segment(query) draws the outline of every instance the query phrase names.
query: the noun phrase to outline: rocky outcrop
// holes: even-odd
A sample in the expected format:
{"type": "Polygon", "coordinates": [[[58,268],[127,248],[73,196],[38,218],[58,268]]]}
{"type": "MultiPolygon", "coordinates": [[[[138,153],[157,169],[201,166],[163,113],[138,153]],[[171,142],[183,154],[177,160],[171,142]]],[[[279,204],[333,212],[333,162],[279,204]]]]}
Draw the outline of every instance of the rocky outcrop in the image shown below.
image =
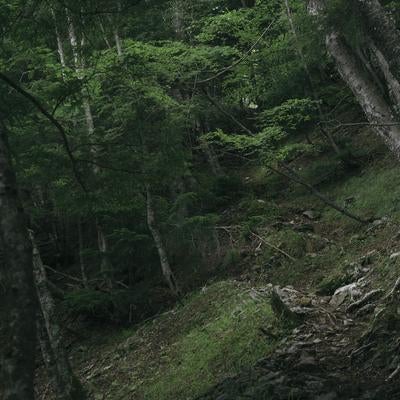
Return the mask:
{"type": "Polygon", "coordinates": [[[358,262],[354,274],[355,282],[338,289],[332,297],[305,294],[291,287],[274,287],[271,291],[271,305],[276,315],[284,321],[297,324],[289,336],[285,337],[274,352],[267,358],[259,361],[252,369],[225,380],[198,400],[237,400],[252,399],[285,400],[289,399],[316,400],[391,400],[400,398],[400,385],[397,380],[400,375],[400,328],[400,320],[394,299],[399,299],[400,279],[397,287],[384,296],[384,290],[372,288],[368,279],[369,267],[365,267],[369,262],[358,262]],[[377,345],[383,341],[376,337],[383,334],[390,345],[388,351],[379,351],[377,345]],[[366,334],[367,321],[363,316],[375,313],[376,323],[366,334]],[[391,366],[383,362],[382,357],[390,360],[391,366]]]}

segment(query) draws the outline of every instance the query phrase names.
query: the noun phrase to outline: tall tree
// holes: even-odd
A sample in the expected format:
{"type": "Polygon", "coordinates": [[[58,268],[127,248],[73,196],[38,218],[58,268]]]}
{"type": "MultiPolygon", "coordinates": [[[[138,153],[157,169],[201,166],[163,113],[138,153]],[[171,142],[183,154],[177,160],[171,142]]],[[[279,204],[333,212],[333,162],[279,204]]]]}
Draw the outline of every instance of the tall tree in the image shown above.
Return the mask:
{"type": "Polygon", "coordinates": [[[6,339],[1,349],[0,378],[0,390],[2,389],[2,400],[33,400],[34,396],[33,387],[33,375],[35,364],[36,327],[36,300],[33,281],[32,258],[32,250],[27,230],[26,219],[18,195],[17,183],[11,159],[6,129],[1,120],[0,125],[0,240],[3,251],[4,262],[0,267],[0,299],[2,336],[6,339]]]}

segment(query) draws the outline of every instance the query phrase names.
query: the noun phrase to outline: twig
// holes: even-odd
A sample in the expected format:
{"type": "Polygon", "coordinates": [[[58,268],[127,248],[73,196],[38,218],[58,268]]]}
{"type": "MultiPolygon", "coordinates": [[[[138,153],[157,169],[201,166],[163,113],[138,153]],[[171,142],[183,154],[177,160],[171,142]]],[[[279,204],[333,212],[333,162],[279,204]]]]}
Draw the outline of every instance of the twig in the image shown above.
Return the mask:
{"type": "Polygon", "coordinates": [[[400,365],[398,365],[396,369],[392,372],[386,380],[386,382],[393,380],[400,372],[400,365]]]}
{"type": "Polygon", "coordinates": [[[255,233],[251,231],[250,233],[257,238],[263,242],[263,243],[279,252],[287,257],[293,261],[296,261],[296,259],[278,247],[268,242],[263,238],[255,233]]]}
{"type": "Polygon", "coordinates": [[[69,279],[80,283],[82,283],[84,282],[80,279],[64,273],[56,270],[46,265],[44,265],[45,269],[52,271],[52,272],[69,279]]]}

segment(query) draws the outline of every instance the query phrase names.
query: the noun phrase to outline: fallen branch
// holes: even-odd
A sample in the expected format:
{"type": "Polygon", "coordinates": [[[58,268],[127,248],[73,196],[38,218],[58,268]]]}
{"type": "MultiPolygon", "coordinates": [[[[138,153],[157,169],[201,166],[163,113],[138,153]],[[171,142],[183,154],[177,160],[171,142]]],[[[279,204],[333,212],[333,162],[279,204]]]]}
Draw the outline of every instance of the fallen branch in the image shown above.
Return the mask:
{"type": "Polygon", "coordinates": [[[366,220],[348,211],[331,200],[318,191],[315,187],[308,183],[304,181],[287,165],[282,163],[282,167],[286,169],[289,172],[285,172],[271,166],[272,165],[267,165],[267,168],[282,176],[283,176],[307,188],[313,195],[317,197],[332,208],[336,210],[350,218],[360,223],[365,224],[371,222],[371,219],[366,220]]]}
{"type": "Polygon", "coordinates": [[[270,247],[279,252],[288,258],[293,261],[296,261],[296,259],[278,247],[270,243],[260,236],[255,233],[251,231],[250,233],[255,237],[262,241],[265,244],[270,247]]]}

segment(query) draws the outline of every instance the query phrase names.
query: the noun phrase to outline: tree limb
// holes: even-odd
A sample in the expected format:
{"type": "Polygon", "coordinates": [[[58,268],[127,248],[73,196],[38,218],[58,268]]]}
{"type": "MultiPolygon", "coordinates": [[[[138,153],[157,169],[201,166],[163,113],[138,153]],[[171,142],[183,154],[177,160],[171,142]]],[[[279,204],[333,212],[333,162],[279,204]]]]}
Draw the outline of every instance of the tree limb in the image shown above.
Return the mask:
{"type": "Polygon", "coordinates": [[[69,144],[67,135],[63,127],[46,109],[41,103],[38,99],[24,89],[9,78],[4,74],[0,72],[0,79],[4,81],[7,85],[11,87],[17,92],[27,99],[36,107],[38,111],[50,121],[57,129],[62,139],[64,147],[68,156],[70,160],[74,176],[77,181],[86,194],[87,189],[81,177],[73,154],[69,144]]]}

